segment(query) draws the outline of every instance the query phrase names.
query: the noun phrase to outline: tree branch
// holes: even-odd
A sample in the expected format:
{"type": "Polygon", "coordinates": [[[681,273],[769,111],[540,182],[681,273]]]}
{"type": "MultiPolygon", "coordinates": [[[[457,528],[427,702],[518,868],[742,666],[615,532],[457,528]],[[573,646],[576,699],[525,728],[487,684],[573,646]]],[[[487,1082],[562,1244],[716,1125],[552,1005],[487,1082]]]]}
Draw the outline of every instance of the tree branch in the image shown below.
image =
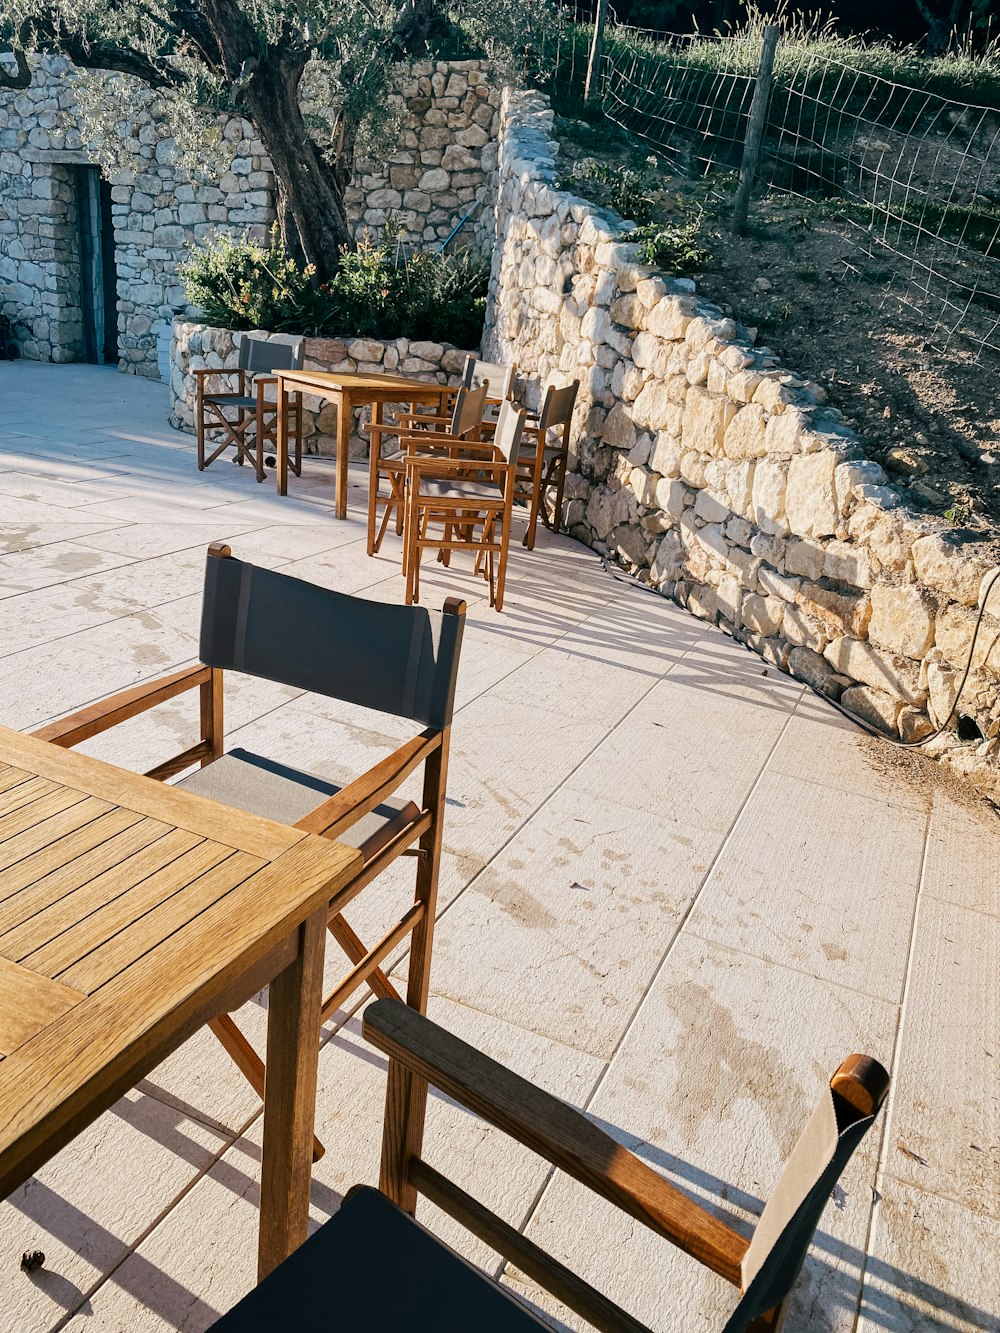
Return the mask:
{"type": "Polygon", "coordinates": [[[0,64],[0,87],[11,89],[27,89],[30,85],[32,75],[24,51],[19,48],[15,47],[8,51],[0,52],[3,55],[13,55],[16,65],[16,71],[11,74],[3,64],[0,64]]]}
{"type": "Polygon", "coordinates": [[[86,32],[68,30],[56,21],[50,11],[43,15],[33,16],[29,21],[31,31],[29,44],[51,53],[63,54],[74,64],[81,68],[119,72],[131,75],[155,89],[176,88],[188,82],[187,75],[173,67],[165,60],[154,60],[138,49],[122,47],[105,40],[89,38],[86,32]]]}

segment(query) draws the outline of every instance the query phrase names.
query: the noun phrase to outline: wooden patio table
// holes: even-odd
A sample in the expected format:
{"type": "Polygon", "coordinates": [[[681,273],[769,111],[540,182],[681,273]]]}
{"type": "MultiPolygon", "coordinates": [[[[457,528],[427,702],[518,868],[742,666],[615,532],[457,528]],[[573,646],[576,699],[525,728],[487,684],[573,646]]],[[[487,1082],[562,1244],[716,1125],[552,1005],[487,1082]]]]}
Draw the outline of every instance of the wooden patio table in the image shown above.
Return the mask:
{"type": "Polygon", "coordinates": [[[323,961],[328,904],[357,872],[361,856],[353,849],[223,805],[26,735],[0,728],[0,1199],[10,1193],[208,1020],[241,1004],[270,982],[258,1262],[261,1278],[307,1238],[323,961]]]}
{"type": "Polygon", "coordinates": [[[277,440],[277,489],[279,494],[287,494],[288,463],[288,390],[336,402],[338,407],[336,469],[335,514],[339,519],[346,518],[349,445],[353,412],[356,408],[371,405],[373,409],[373,422],[380,422],[383,404],[390,402],[407,402],[413,412],[418,405],[430,404],[440,408],[454,387],[400,375],[281,370],[273,372],[278,381],[277,440]]]}

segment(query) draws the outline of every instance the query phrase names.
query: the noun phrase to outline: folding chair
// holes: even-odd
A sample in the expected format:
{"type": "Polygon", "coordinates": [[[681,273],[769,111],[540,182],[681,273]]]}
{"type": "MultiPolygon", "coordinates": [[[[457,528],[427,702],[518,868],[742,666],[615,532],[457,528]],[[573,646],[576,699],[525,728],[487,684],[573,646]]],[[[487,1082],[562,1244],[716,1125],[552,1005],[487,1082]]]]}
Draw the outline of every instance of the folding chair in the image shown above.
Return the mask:
{"type": "MultiPolygon", "coordinates": [[[[199,764],[203,766],[176,784],[231,806],[354,846],[362,852],[362,868],[331,909],[327,926],[353,966],[322,1003],[323,1022],[365,981],[379,997],[397,994],[379,965],[412,932],[406,1002],[422,1010],[427,1000],[455,686],[464,626],[465,603],[449,597],[440,613],[372,602],[333,591],[231,558],[230,547],[218,542],[209,548],[201,625],[200,664],[116,695],[35,733],[56,744],[72,746],[189,689],[201,689],[201,739],[197,744],[151,770],[147,775],[162,780],[199,764]],[[345,787],[240,748],[223,752],[223,672],[228,668],[411,720],[426,728],[345,787]],[[344,906],[401,854],[416,859],[414,903],[372,948],[366,948],[341,913],[344,906]],[[420,764],[424,766],[421,803],[391,795],[420,764]]],[[[264,1063],[227,1014],[209,1025],[258,1093],[263,1093],[264,1063]]]]}
{"type": "MultiPolygon", "coordinates": [[[[500,404],[505,400],[512,400],[516,374],[516,365],[507,366],[480,360],[470,353],[466,358],[460,388],[475,389],[485,383],[490,387],[486,401],[489,410],[484,414],[484,422],[495,421],[500,404]]],[[[450,418],[416,411],[398,416],[395,420],[401,427],[431,428],[446,429],[450,418]]],[[[449,401],[448,408],[453,411],[457,391],[449,401]]]]}
{"type": "Polygon", "coordinates": [[[424,429],[417,431],[404,430],[398,422],[382,423],[365,423],[363,429],[371,435],[369,459],[368,534],[367,554],[374,555],[379,550],[390,520],[394,517],[397,536],[403,532],[405,491],[405,460],[410,450],[448,455],[458,441],[478,439],[482,428],[484,408],[487,400],[488,384],[484,382],[475,388],[461,388],[456,395],[450,420],[440,432],[424,429]],[[397,435],[398,441],[394,453],[383,453],[382,435],[397,435]],[[390,487],[387,496],[381,493],[381,484],[383,477],[390,487]],[[383,507],[382,520],[378,525],[378,508],[383,507]]]}
{"type": "Polygon", "coordinates": [[[526,413],[506,399],[501,405],[492,441],[462,441],[454,448],[458,458],[407,453],[405,460],[406,517],[404,543],[404,571],[407,581],[406,604],[418,602],[420,564],[423,550],[436,549],[446,565],[453,550],[465,550],[475,553],[475,572],[483,571],[489,585],[491,606],[502,610],[516,479],[516,460],[526,413]]]}
{"type": "MultiPolygon", "coordinates": [[[[762,1333],[776,1328],[826,1204],[849,1159],[878,1114],[890,1084],[885,1068],[868,1056],[852,1055],[837,1069],[784,1166],[750,1240],[656,1172],[581,1113],[398,1002],[385,999],[368,1006],[362,1023],[365,1038],[390,1057],[379,1191],[356,1186],[333,1217],[212,1328],[218,1333],[258,1333],[286,1326],[300,1333],[344,1333],[373,1326],[404,1328],[409,1333],[515,1333],[549,1327],[506,1289],[473,1267],[412,1218],[420,1192],[589,1323],[605,1333],[650,1333],[649,1329],[421,1158],[428,1084],[538,1154],[731,1283],[741,1294],[721,1333],[762,1333]]],[[[678,1320],[674,1333],[688,1333],[678,1320]]]]}
{"type": "MultiPolygon", "coordinates": [[[[287,343],[243,337],[239,345],[238,366],[234,369],[198,369],[193,371],[197,384],[196,417],[198,469],[203,470],[230,447],[236,448],[236,460],[241,466],[248,457],[253,461],[258,482],[264,479],[265,445],[276,446],[277,422],[277,399],[266,397],[266,390],[278,384],[272,372],[283,369],[301,369],[304,355],[304,337],[287,343]],[[211,377],[225,378],[237,377],[236,390],[231,392],[208,391],[207,382],[211,377]],[[206,454],[206,434],[211,431],[223,431],[223,440],[211,454],[206,454]],[[251,426],[253,430],[251,440],[246,439],[251,426]]],[[[296,476],[301,474],[303,414],[301,393],[289,395],[289,431],[295,442],[294,462],[289,464],[296,476]]]]}
{"type": "Polygon", "coordinates": [[[522,544],[533,550],[538,518],[551,530],[558,532],[560,527],[562,500],[567,469],[571,423],[580,382],[575,381],[563,388],[547,387],[539,415],[529,415],[526,424],[526,440],[519,453],[516,499],[529,505],[529,517],[522,544]],[[550,522],[544,503],[544,492],[555,485],[553,518],[550,522]],[[560,432],[551,443],[550,432],[560,432]]]}

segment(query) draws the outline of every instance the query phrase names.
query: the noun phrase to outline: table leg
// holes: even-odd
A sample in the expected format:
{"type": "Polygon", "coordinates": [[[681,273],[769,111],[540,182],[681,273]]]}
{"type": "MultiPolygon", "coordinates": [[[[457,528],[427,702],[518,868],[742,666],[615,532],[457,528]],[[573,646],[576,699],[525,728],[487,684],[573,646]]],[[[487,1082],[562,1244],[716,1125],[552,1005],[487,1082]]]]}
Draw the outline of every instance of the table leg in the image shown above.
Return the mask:
{"type": "Polygon", "coordinates": [[[318,1061],[327,906],[323,905],[299,930],[299,951],[293,962],[270,983],[269,999],[258,1261],[258,1281],[262,1279],[307,1238],[318,1061]]]}
{"type": "Polygon", "coordinates": [[[351,428],[353,416],[353,407],[350,396],[345,390],[338,395],[336,482],[335,513],[338,519],[346,519],[347,511],[348,465],[351,428]]]}
{"type": "Polygon", "coordinates": [[[276,437],[276,472],[277,494],[287,495],[288,473],[288,394],[283,380],[279,380],[277,404],[276,437]]]}

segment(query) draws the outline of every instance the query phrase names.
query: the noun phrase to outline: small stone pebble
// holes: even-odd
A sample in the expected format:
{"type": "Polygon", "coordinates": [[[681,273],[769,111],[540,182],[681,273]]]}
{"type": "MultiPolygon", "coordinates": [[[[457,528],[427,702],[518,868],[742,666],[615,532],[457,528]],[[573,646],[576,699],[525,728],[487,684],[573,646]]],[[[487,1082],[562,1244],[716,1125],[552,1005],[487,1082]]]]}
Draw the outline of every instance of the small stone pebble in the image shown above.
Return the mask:
{"type": "Polygon", "coordinates": [[[25,1251],[22,1255],[20,1265],[23,1272],[30,1273],[36,1271],[44,1266],[45,1256],[43,1252],[39,1250],[25,1251]]]}

